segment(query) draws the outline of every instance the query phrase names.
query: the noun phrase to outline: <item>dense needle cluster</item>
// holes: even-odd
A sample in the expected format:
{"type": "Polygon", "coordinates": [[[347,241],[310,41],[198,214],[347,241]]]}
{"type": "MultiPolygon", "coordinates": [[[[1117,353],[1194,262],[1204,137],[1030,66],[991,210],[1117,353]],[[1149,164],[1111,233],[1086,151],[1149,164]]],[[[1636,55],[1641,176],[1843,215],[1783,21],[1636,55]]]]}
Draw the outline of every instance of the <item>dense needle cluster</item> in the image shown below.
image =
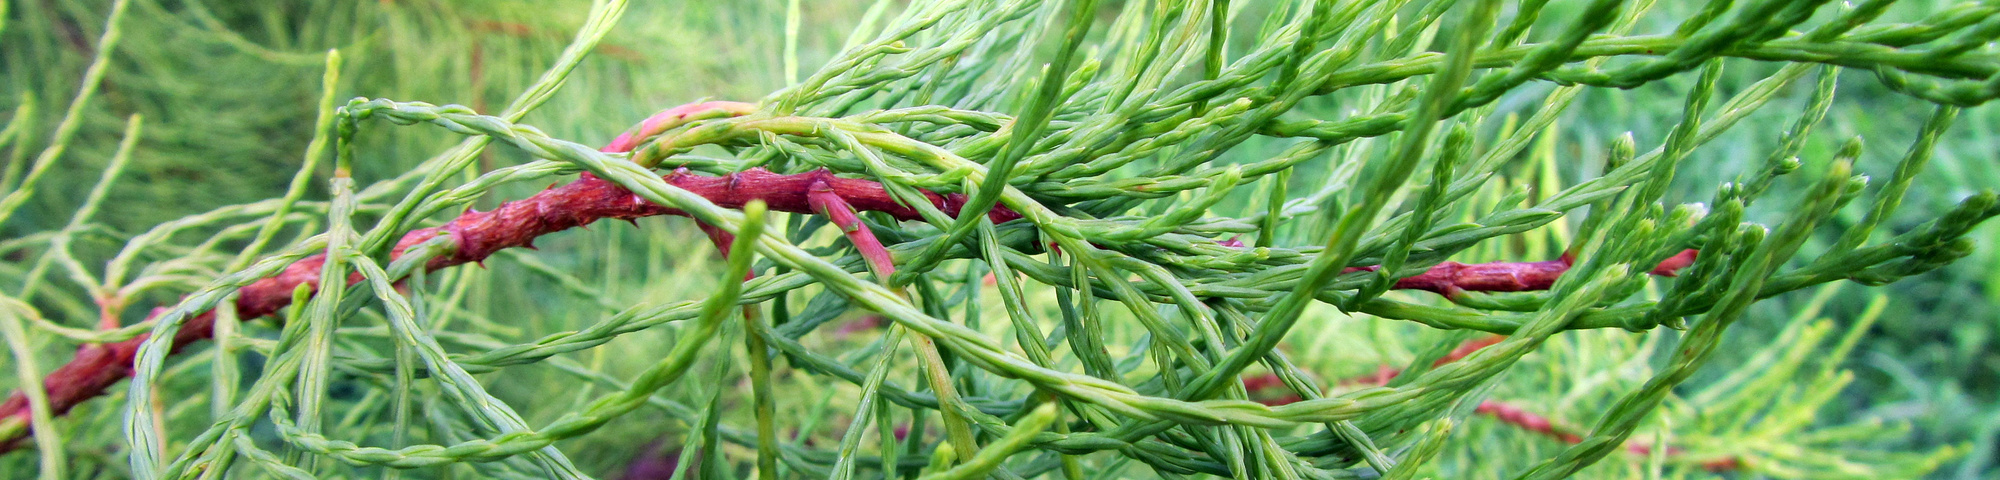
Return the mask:
{"type": "MultiPolygon", "coordinates": [[[[1831,282],[1883,283],[1928,271],[1967,254],[1966,231],[2000,212],[1994,193],[1979,194],[1909,230],[1883,231],[1959,111],[2000,97],[2000,57],[1985,45],[2000,34],[2000,7],[1966,4],[1908,24],[1877,21],[1896,2],[1714,1],[1650,34],[1652,1],[1302,1],[1250,8],[1236,2],[920,1],[869,23],[823,68],[758,102],[702,101],[664,110],[597,149],[519,123],[603,37],[627,4],[603,1],[555,67],[502,113],[363,97],[334,108],[340,55],[330,52],[319,136],[290,195],[266,203],[220,209],[137,236],[98,269],[67,249],[71,229],[49,237],[46,256],[97,302],[99,331],[69,327],[8,292],[4,328],[17,359],[29,358],[20,319],[76,342],[75,358],[47,374],[24,362],[23,390],[0,406],[0,450],[38,446],[46,472],[60,468],[62,438],[43,426],[97,397],[119,412],[133,475],[173,479],[253,467],[287,477],[349,466],[411,468],[478,463],[555,478],[589,477],[556,442],[583,437],[646,408],[684,424],[681,466],[703,476],[758,476],[1079,477],[1095,467],[1251,478],[1411,478],[1428,468],[1471,413],[1562,441],[1561,452],[1517,474],[1524,478],[1567,477],[1612,455],[1653,456],[1686,468],[1788,472],[1744,449],[1633,439],[1758,300],[1831,282]],[[587,327],[519,343],[435,328],[440,273],[490,259],[573,227],[664,215],[685,216],[720,249],[728,273],[701,302],[625,305],[587,327]],[[1500,377],[1562,332],[1611,328],[1653,335],[1680,328],[1664,364],[1576,428],[1490,395],[1500,377]],[[1493,188],[1585,89],[1651,86],[1671,77],[1687,79],[1681,120],[1647,153],[1629,133],[1578,160],[1577,180],[1532,195],[1493,188]],[[1838,90],[1840,68],[1869,69],[1888,88],[1936,107],[1894,172],[1871,177],[1852,171],[1861,150],[1852,140],[1822,158],[1800,158],[1838,90]],[[1451,341],[1363,377],[1323,385],[1280,347],[1335,311],[1366,320],[1499,334],[1451,341]],[[1703,198],[1675,198],[1673,178],[1697,149],[1760,109],[1794,108],[1804,107],[1760,165],[1703,198]],[[208,413],[154,408],[182,396],[161,383],[174,358],[213,337],[224,351],[246,342],[267,358],[246,388],[230,383],[208,413]],[[438,127],[469,138],[407,174],[356,190],[356,138],[386,123],[438,127]],[[555,415],[526,415],[475,375],[528,364],[562,367],[608,389],[555,415]],[[327,421],[336,376],[372,379],[397,419],[391,436],[349,436],[327,421]],[[676,342],[650,355],[643,373],[623,379],[584,369],[564,356],[671,324],[676,342]],[[857,400],[834,428],[780,414],[781,384],[833,383],[857,400]],[[244,253],[200,270],[139,254],[199,225],[244,253]],[[175,270],[199,270],[204,285],[128,327],[122,313],[175,270]],[[1461,263],[1450,259],[1554,228],[1561,243],[1520,261],[1461,263]],[[453,400],[457,420],[409,432],[409,399],[421,389],[453,400]],[[887,321],[865,344],[825,339],[836,321],[859,313],[887,321]],[[538,160],[477,172],[475,159],[495,141],[538,160]],[[1798,253],[1843,210],[1861,217],[1808,259],[1798,253]],[[1725,64],[1766,72],[1725,97],[1717,86],[1725,64]],[[480,212],[465,207],[530,182],[551,187],[480,212]],[[242,319],[281,318],[276,341],[242,336],[242,319]],[[165,417],[203,416],[201,432],[154,428],[165,417]],[[353,344],[362,325],[394,351],[381,355],[353,344]],[[302,202],[302,184],[328,182],[330,202],[302,202]],[[669,391],[675,384],[709,390],[705,405],[669,391]],[[717,392],[746,381],[751,399],[725,402],[717,392]],[[252,263],[285,230],[299,238],[252,263]],[[998,295],[1001,312],[981,311],[980,292],[998,295]],[[332,179],[313,179],[316,163],[332,157],[332,179]],[[1534,107],[1503,112],[1508,97],[1534,107]]],[[[0,205],[4,223],[60,152],[37,160],[0,205]]],[[[1880,461],[1918,471],[1936,466],[1939,455],[1880,461]]],[[[580,281],[546,267],[565,289],[588,290],[580,281]]]]}

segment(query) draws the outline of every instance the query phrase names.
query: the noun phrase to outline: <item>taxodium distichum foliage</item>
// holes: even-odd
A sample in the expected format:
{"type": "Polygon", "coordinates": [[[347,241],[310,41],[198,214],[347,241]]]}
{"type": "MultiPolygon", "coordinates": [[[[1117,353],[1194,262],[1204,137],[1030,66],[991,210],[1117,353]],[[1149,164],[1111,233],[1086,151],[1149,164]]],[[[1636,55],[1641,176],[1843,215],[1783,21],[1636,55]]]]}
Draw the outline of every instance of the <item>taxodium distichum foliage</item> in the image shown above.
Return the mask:
{"type": "MultiPolygon", "coordinates": [[[[1558,478],[1589,469],[1803,477],[1920,475],[1957,453],[1847,450],[1871,425],[1815,427],[1811,414],[1848,380],[1836,367],[1854,341],[1825,342],[1825,326],[1789,331],[1794,341],[1708,390],[1682,391],[1762,298],[1849,281],[1874,286],[1931,270],[1969,253],[1968,230],[2000,211],[1992,192],[1975,195],[1908,228],[1887,228],[1959,111],[2000,96],[1999,7],[1967,3],[1910,15],[1892,1],[1716,0],[1663,17],[1651,0],[1236,1],[956,0],[875,3],[833,59],[766,97],[669,105],[603,146],[553,136],[520,120],[555,93],[626,11],[626,1],[600,1],[563,56],[512,103],[491,111],[405,99],[335,99],[342,52],[327,53],[327,87],[305,165],[285,196],[193,215],[121,237],[121,251],[74,250],[144,129],[140,118],[67,228],[9,242],[37,252],[5,293],[1,322],[21,390],[0,407],[0,435],[19,474],[65,479],[80,458],[104,475],[178,479],[235,476],[615,476],[632,457],[659,457],[668,475],[712,477],[1122,478],[1209,475],[1237,478],[1406,478],[1431,474],[1558,478]],[[606,262],[677,262],[705,275],[618,280],[686,291],[697,301],[624,303],[566,266],[612,254],[575,246],[524,252],[544,235],[668,214],[661,228],[704,243],[672,252],[716,261],[628,256],[606,262]],[[1933,107],[1913,138],[1888,171],[1858,172],[1859,141],[1818,127],[1851,90],[1917,99],[1933,107]],[[1590,139],[1591,150],[1542,149],[1583,94],[1672,95],[1678,120],[1655,131],[1590,139]],[[465,140],[400,176],[357,186],[358,138],[440,128],[465,140]],[[1524,363],[1570,337],[1612,330],[1625,348],[1563,353],[1642,376],[1607,389],[1542,382],[1524,363]],[[569,322],[464,313],[483,298],[470,279],[474,263],[526,278],[549,298],[568,298],[569,322]],[[1767,138],[1733,181],[1690,189],[1675,184],[1707,143],[1737,131],[1767,138]],[[1292,345],[1364,342],[1391,326],[1406,333],[1396,364],[1323,371],[1328,352],[1292,345]],[[1538,389],[1590,401],[1523,405],[1494,393],[1538,389]],[[65,318],[39,306],[50,297],[91,302],[96,318],[65,318]],[[1537,450],[1492,443],[1481,425],[1537,435],[1537,450]],[[535,160],[502,166],[477,161],[487,147],[514,149],[535,160]],[[1784,124],[1742,122],[1775,109],[1784,124]],[[1500,248],[1527,237],[1540,248],[1500,248]]],[[[60,165],[79,110],[94,98],[129,2],[118,1],[54,146],[7,172],[4,223],[60,165]]]]}

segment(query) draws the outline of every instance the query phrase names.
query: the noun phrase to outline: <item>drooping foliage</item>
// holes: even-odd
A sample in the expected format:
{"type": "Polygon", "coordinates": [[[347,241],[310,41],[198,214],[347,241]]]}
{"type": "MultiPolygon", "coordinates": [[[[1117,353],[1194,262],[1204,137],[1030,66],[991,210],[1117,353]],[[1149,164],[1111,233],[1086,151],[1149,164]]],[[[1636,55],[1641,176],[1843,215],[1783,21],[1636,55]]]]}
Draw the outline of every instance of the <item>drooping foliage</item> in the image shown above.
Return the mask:
{"type": "MultiPolygon", "coordinates": [[[[397,27],[352,36],[319,22],[296,27],[343,49],[305,55],[240,36],[197,2],[112,1],[74,97],[24,96],[3,140],[11,146],[0,220],[43,226],[12,240],[1,323],[22,392],[0,407],[0,441],[39,452],[0,459],[55,479],[86,466],[105,476],[615,476],[636,457],[670,456],[673,474],[730,477],[1119,478],[1202,474],[1246,478],[1566,477],[1587,469],[1814,478],[1922,475],[1960,452],[1952,447],[1890,453],[1864,447],[1894,430],[1813,420],[1852,377],[1840,367],[1882,307],[1837,330],[1813,312],[1846,283],[1881,285],[1933,270],[1972,252],[1968,232],[2000,211],[1990,191],[1918,213],[1901,208],[1959,115],[2000,95],[2000,7],[1966,3],[1916,15],[1898,2],[1752,1],[1666,7],[1647,0],[1314,2],[941,0],[868,5],[816,70],[802,60],[806,6],[790,1],[775,34],[781,88],[759,99],[651,101],[564,92],[612,69],[590,61],[656,47],[618,42],[627,1],[596,1],[564,49],[510,100],[445,101],[345,86],[405,62],[366,55],[400,47],[397,27]],[[185,15],[221,46],[264,62],[324,65],[315,121],[286,127],[310,133],[297,174],[274,196],[123,230],[94,219],[122,189],[154,120],[134,114],[78,207],[54,223],[36,210],[80,176],[68,147],[76,141],[116,62],[134,18],[185,15]],[[1926,106],[1906,138],[1862,136],[1902,146],[1880,172],[1855,166],[1874,152],[1829,124],[1828,111],[1857,90],[1926,106]],[[1561,143],[1575,106],[1601,94],[1673,98],[1671,122],[1561,143]],[[1721,184],[1679,184],[1721,138],[1755,151],[1721,184]],[[616,136],[560,124],[599,103],[609,112],[664,109],[616,136]],[[1759,316],[1779,340],[1749,353],[1718,352],[1759,316]],[[1800,290],[1820,291],[1797,315],[1769,315],[1757,302],[1800,290]],[[390,140],[416,131],[462,138],[448,148],[390,140]],[[37,130],[35,109],[67,109],[52,131],[37,130]],[[1702,378],[1718,355],[1739,364],[1702,378]]],[[[302,17],[356,23],[391,6],[313,8],[302,17]]],[[[531,38],[527,23],[453,25],[531,38]]],[[[167,119],[177,139],[218,135],[167,119]]],[[[9,28],[64,29],[7,16],[9,28]]]]}

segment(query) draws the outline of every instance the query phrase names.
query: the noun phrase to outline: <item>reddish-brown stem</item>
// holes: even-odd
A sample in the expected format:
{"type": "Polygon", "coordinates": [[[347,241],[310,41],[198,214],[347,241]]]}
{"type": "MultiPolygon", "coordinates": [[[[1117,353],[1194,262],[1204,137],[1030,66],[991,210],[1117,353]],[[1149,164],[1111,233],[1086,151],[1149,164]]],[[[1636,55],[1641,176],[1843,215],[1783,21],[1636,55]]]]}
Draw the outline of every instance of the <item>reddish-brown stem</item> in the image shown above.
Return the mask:
{"type": "MultiPolygon", "coordinates": [[[[1433,362],[1432,367],[1439,366],[1459,360],[1479,350],[1503,341],[1506,337],[1499,335],[1488,335],[1475,339],[1466,341],[1444,356],[1433,362]]],[[[1375,372],[1365,375],[1345,379],[1339,382],[1343,385],[1384,385],[1402,373],[1402,369],[1394,366],[1385,364],[1379,366],[1375,372]]]]}
{"type": "MultiPolygon", "coordinates": [[[[406,248],[447,234],[457,246],[448,254],[432,258],[425,266],[430,271],[482,260],[502,249],[527,246],[540,236],[607,219],[631,220],[658,215],[686,215],[680,210],[653,204],[609,181],[585,174],[578,180],[484,212],[470,210],[442,226],[411,231],[401,239],[390,255],[398,258],[406,248]]],[[[918,211],[899,202],[876,181],[838,177],[825,169],[795,174],[778,174],[757,168],[725,176],[694,175],[683,169],[662,177],[664,182],[703,197],[720,206],[736,209],[753,200],[763,200],[772,210],[798,213],[847,212],[843,231],[860,224],[853,211],[879,211],[899,220],[919,220],[918,211]]],[[[72,360],[43,378],[52,413],[61,415],[130,376],[137,348],[149,337],[141,336],[121,342],[81,346],[72,360]]],[[[1397,288],[1427,290],[1447,294],[1459,291],[1519,291],[1547,289],[1569,266],[1567,259],[1547,262],[1468,264],[1446,262],[1428,272],[1398,281],[1397,288]]],[[[240,318],[251,319],[274,314],[291,303],[293,290],[301,285],[317,291],[323,256],[312,256],[298,261],[276,275],[240,288],[234,305],[240,318]]],[[[628,150],[644,139],[694,120],[742,114],[752,107],[738,102],[706,102],[662,111],[603,149],[607,152],[628,150]]],[[[213,311],[187,318],[171,342],[173,352],[213,336],[213,311]]],[[[17,421],[26,426],[30,414],[25,396],[17,392],[0,405],[0,422],[17,421]]],[[[955,217],[967,199],[964,195],[921,192],[938,210],[955,217]]],[[[867,241],[855,241],[869,261],[888,268],[885,252],[870,253],[868,246],[881,247],[870,233],[867,241]]],[[[996,207],[987,214],[995,224],[1017,219],[1022,216],[1006,207],[996,207]]],[[[27,431],[22,428],[14,438],[0,438],[0,454],[16,448],[27,431]]],[[[158,318],[167,308],[156,308],[151,318],[158,318]]],[[[1692,250],[1674,258],[1692,259],[1692,250]]]]}
{"type": "MultiPolygon", "coordinates": [[[[662,215],[686,215],[679,210],[653,204],[608,181],[587,174],[573,183],[545,190],[525,199],[506,203],[488,212],[470,210],[443,226],[412,231],[404,236],[391,255],[399,258],[403,249],[442,235],[449,235],[457,245],[454,252],[431,259],[425,268],[435,270],[482,260],[501,249],[528,246],[537,237],[605,219],[631,219],[662,215]]],[[[898,203],[877,182],[838,177],[825,170],[786,175],[753,169],[726,176],[703,176],[679,170],[662,178],[665,182],[704,197],[723,207],[737,208],[754,199],[764,200],[773,210],[813,214],[808,197],[816,184],[838,196],[853,209],[882,212],[901,220],[918,219],[916,210],[898,203]]],[[[130,376],[135,353],[147,335],[120,342],[81,346],[71,361],[44,378],[52,412],[61,415],[130,376]]],[[[235,304],[241,318],[256,318],[274,314],[291,302],[293,289],[303,284],[316,291],[323,256],[312,256],[295,263],[276,275],[241,288],[235,304]]],[[[213,336],[213,311],[188,318],[173,340],[174,351],[213,336]]],[[[27,423],[29,414],[25,396],[17,392],[0,405],[0,420],[16,419],[27,423]]],[[[966,200],[963,195],[924,193],[939,210],[955,215],[966,200]]],[[[1011,210],[997,207],[988,214],[993,221],[1006,222],[1020,217],[1011,210]]],[[[19,438],[0,439],[0,452],[11,450],[19,438]]],[[[153,318],[166,310],[156,308],[153,318]]]]}
{"type": "Polygon", "coordinates": [[[719,253],[725,257],[729,256],[731,252],[730,249],[735,237],[726,231],[705,222],[696,221],[697,227],[709,238],[711,242],[717,249],[719,253]]]}
{"type": "Polygon", "coordinates": [[[845,338],[855,334],[870,331],[893,323],[880,315],[866,315],[843,324],[834,333],[834,338],[839,339],[845,338]]]}
{"type": "Polygon", "coordinates": [[[891,254],[872,232],[870,228],[860,219],[851,205],[829,185],[823,182],[816,182],[809,187],[808,200],[813,210],[826,217],[846,236],[879,279],[885,280],[894,274],[895,270],[891,254]]]}
{"type": "MultiPolygon", "coordinates": [[[[1491,417],[1505,424],[1547,436],[1569,444],[1581,443],[1584,439],[1583,435],[1558,425],[1547,417],[1508,403],[1492,400],[1484,400],[1475,409],[1475,413],[1491,417]]],[[[1246,389],[1254,396],[1264,397],[1259,402],[1274,406],[1295,403],[1302,400],[1295,392],[1277,390],[1285,385],[1275,374],[1268,374],[1243,379],[1246,389]]],[[[1458,361],[1483,348],[1497,344],[1507,338],[1500,335],[1489,335],[1464,342],[1434,362],[1433,367],[1458,361]]],[[[1402,369],[1389,365],[1381,365],[1372,373],[1340,380],[1340,385],[1384,385],[1401,373],[1402,369]]],[[[1737,457],[1725,457],[1718,459],[1704,461],[1700,464],[1704,469],[1715,472],[1732,471],[1742,467],[1737,457]]],[[[1626,451],[1639,455],[1650,455],[1654,448],[1650,443],[1632,442],[1625,445],[1626,451]]],[[[1685,452],[1683,448],[1667,445],[1665,454],[1678,455],[1685,452]]],[[[1656,270],[1656,274],[1672,275],[1672,269],[1662,273],[1656,270]]]]}
{"type": "MultiPolygon", "coordinates": [[[[1491,400],[1485,400],[1476,407],[1475,412],[1498,420],[1506,424],[1537,433],[1571,444],[1581,443],[1585,438],[1572,430],[1556,425],[1547,417],[1531,412],[1512,404],[1491,400]]],[[[1699,464],[1705,469],[1712,472],[1732,471],[1741,468],[1741,461],[1734,456],[1704,461],[1699,464]]],[[[1653,445],[1645,442],[1633,442],[1625,444],[1625,449],[1632,454],[1643,456],[1650,455],[1653,451],[1653,445]]],[[[1668,444],[1664,454],[1671,456],[1685,454],[1685,449],[1668,444]]]]}
{"type": "Polygon", "coordinates": [[[95,301],[99,308],[99,318],[98,329],[107,331],[119,328],[119,318],[123,311],[125,302],[121,299],[108,296],[104,296],[96,299],[95,301]]]}
{"type": "MultiPolygon", "coordinates": [[[[1573,264],[1573,260],[1566,254],[1561,259],[1536,262],[1498,262],[1478,264],[1466,264],[1449,261],[1441,263],[1418,275],[1398,279],[1394,288],[1430,291],[1450,297],[1468,291],[1491,292],[1547,291],[1573,264]]],[[[1648,273],[1660,276],[1676,276],[1678,271],[1692,264],[1698,254],[1697,250],[1687,249],[1661,262],[1648,273]]],[[[1346,272],[1379,270],[1379,266],[1349,267],[1346,272]]]]}
{"type": "Polygon", "coordinates": [[[725,101],[709,101],[682,105],[664,110],[651,116],[630,130],[621,134],[600,150],[606,152],[627,152],[636,147],[646,139],[695,120],[745,115],[755,110],[755,105],[741,102],[725,101]]]}
{"type": "MultiPolygon", "coordinates": [[[[697,220],[696,223],[698,228],[703,231],[717,249],[719,254],[726,258],[731,255],[731,246],[734,240],[734,235],[717,227],[697,220]]],[[[745,273],[744,281],[755,279],[756,275],[754,270],[745,273]]],[[[745,305],[745,312],[755,310],[753,306],[745,305]]]]}

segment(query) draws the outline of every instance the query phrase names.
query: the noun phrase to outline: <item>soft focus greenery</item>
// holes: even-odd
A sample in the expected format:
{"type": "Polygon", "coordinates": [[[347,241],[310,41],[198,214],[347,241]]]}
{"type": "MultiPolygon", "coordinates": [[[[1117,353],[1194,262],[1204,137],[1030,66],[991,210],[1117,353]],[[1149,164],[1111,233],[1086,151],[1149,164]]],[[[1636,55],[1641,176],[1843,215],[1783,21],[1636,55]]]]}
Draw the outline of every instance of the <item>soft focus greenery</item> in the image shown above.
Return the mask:
{"type": "Polygon", "coordinates": [[[326,251],[367,281],[302,302],[280,320],[224,321],[219,338],[174,356],[151,344],[137,367],[145,388],[120,387],[54,421],[0,461],[0,477],[620,477],[648,462],[679,460],[680,475],[880,478],[886,458],[906,477],[1551,478],[1987,478],[1998,472],[2000,262],[1990,189],[2000,184],[2000,120],[1984,102],[2000,94],[2000,6],[1949,1],[1069,1],[999,0],[677,2],[5,0],[0,29],[0,193],[0,329],[10,345],[0,386],[11,390],[66,362],[78,344],[176,328],[146,319],[155,305],[199,313],[286,259],[326,251]],[[1021,222],[869,220],[898,258],[899,277],[871,276],[840,233],[812,215],[721,210],[657,181],[657,173],[680,166],[718,175],[757,165],[787,173],[821,167],[907,189],[959,192],[1027,214],[1021,222]],[[449,245],[435,242],[393,263],[380,248],[405,232],[528,195],[587,170],[739,234],[740,255],[725,260],[686,217],[602,223],[389,288],[449,245]],[[1580,262],[1551,292],[1438,296],[1340,267],[1382,265],[1404,277],[1440,262],[1540,261],[1571,250],[1580,262]],[[760,113],[673,131],[628,156],[592,152],[651,112],[707,98],[759,102],[760,113]],[[1385,366],[1425,366],[1476,331],[1514,333],[1509,341],[1451,366],[1413,370],[1384,389],[1339,383],[1385,366]],[[1471,412],[1487,398],[1523,407],[1589,438],[1575,446],[1471,412]],[[1232,385],[1270,371],[1321,400],[1267,409],[1232,385]],[[1702,248],[1703,262],[1674,279],[1640,273],[1685,247],[1702,248]],[[123,330],[95,331],[103,298],[122,305],[123,330]],[[771,372],[754,369],[746,336],[772,343],[771,372]],[[775,412],[759,413],[752,384],[774,385],[775,412]],[[1701,462],[1738,458],[1740,470],[1713,474],[1701,462]],[[1622,442],[1677,446],[1639,456],[1622,442]],[[929,384],[935,370],[952,375],[948,393],[929,384]]]}

